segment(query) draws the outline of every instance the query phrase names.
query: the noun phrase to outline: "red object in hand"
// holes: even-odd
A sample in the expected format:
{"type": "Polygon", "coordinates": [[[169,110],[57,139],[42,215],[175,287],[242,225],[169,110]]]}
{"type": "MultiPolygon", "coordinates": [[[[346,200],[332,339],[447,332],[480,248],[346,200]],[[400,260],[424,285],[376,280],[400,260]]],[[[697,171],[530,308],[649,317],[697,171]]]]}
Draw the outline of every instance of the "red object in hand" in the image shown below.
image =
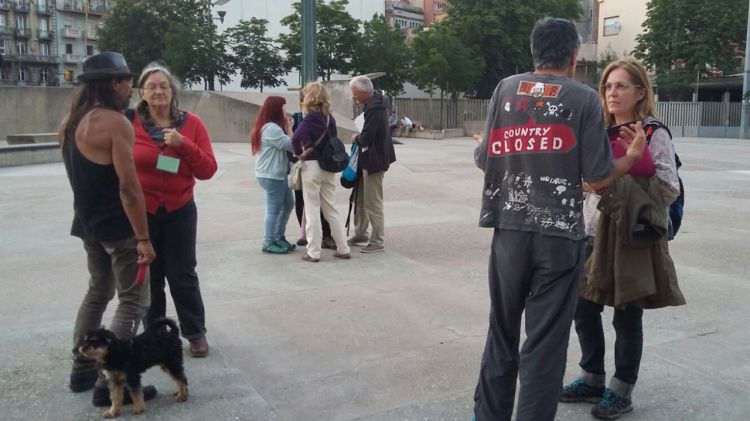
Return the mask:
{"type": "Polygon", "coordinates": [[[135,282],[136,286],[140,286],[145,282],[146,272],[147,268],[148,270],[148,264],[140,264],[138,270],[135,282]]]}

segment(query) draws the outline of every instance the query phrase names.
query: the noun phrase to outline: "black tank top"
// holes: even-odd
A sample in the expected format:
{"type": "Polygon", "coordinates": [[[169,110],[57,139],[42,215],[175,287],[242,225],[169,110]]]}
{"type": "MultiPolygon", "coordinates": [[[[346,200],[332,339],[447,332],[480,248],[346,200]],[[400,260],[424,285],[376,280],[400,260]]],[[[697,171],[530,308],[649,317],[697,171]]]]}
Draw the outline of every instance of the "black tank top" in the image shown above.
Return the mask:
{"type": "Polygon", "coordinates": [[[100,241],[117,241],[133,237],[134,233],[122,205],[119,190],[119,180],[113,165],[101,165],[88,160],[78,149],[75,140],[66,138],[63,143],[62,151],[65,168],[73,191],[74,199],[74,217],[71,230],[71,235],[87,240],[100,241]]]}

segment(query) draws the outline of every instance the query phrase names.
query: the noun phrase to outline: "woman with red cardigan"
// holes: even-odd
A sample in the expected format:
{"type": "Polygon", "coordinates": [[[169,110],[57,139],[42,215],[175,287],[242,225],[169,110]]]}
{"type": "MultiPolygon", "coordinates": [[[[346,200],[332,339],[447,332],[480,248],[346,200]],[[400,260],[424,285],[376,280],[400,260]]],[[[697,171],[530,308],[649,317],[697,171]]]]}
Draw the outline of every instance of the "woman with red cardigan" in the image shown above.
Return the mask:
{"type": "Polygon", "coordinates": [[[145,196],[148,216],[150,238],[157,255],[156,260],[150,266],[151,305],[147,315],[147,326],[166,314],[165,278],[168,282],[183,336],[190,342],[190,352],[193,357],[205,357],[208,353],[204,309],[196,268],[197,211],[193,198],[193,188],[197,179],[202,180],[210,179],[216,173],[217,165],[206,127],[197,115],[179,110],[177,98],[179,86],[177,81],[165,67],[157,64],[149,64],[139,78],[141,100],[132,117],[135,133],[134,158],[139,179],[145,196]]]}

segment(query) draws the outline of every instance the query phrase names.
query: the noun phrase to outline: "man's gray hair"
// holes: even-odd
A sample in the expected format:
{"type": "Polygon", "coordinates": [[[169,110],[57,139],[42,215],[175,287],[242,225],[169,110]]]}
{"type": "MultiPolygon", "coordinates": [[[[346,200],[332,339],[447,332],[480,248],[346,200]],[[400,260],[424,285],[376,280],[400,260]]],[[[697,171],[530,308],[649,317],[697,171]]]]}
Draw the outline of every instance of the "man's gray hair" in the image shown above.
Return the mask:
{"type": "Polygon", "coordinates": [[[581,38],[577,31],[573,22],[567,19],[547,17],[538,21],[534,27],[531,36],[531,50],[535,68],[544,69],[563,69],[568,67],[572,56],[580,48],[581,42],[581,38]]]}
{"type": "Polygon", "coordinates": [[[368,77],[364,76],[356,76],[350,80],[349,85],[351,88],[355,88],[357,90],[368,94],[372,94],[374,90],[373,83],[368,77]]]}

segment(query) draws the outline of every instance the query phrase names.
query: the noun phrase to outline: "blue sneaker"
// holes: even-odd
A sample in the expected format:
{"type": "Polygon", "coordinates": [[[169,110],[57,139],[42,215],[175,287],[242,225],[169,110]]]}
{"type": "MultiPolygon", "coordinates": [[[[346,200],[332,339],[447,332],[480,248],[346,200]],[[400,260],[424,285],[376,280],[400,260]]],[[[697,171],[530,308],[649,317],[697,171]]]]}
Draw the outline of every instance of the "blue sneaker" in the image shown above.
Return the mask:
{"type": "Polygon", "coordinates": [[[285,238],[282,238],[282,239],[275,242],[275,244],[284,248],[286,248],[288,252],[294,251],[295,250],[297,246],[288,242],[285,238]]]}
{"type": "Polygon", "coordinates": [[[611,389],[605,388],[601,401],[597,405],[592,408],[591,413],[594,417],[601,419],[612,420],[619,418],[622,415],[633,411],[631,399],[620,396],[611,389]]]}

